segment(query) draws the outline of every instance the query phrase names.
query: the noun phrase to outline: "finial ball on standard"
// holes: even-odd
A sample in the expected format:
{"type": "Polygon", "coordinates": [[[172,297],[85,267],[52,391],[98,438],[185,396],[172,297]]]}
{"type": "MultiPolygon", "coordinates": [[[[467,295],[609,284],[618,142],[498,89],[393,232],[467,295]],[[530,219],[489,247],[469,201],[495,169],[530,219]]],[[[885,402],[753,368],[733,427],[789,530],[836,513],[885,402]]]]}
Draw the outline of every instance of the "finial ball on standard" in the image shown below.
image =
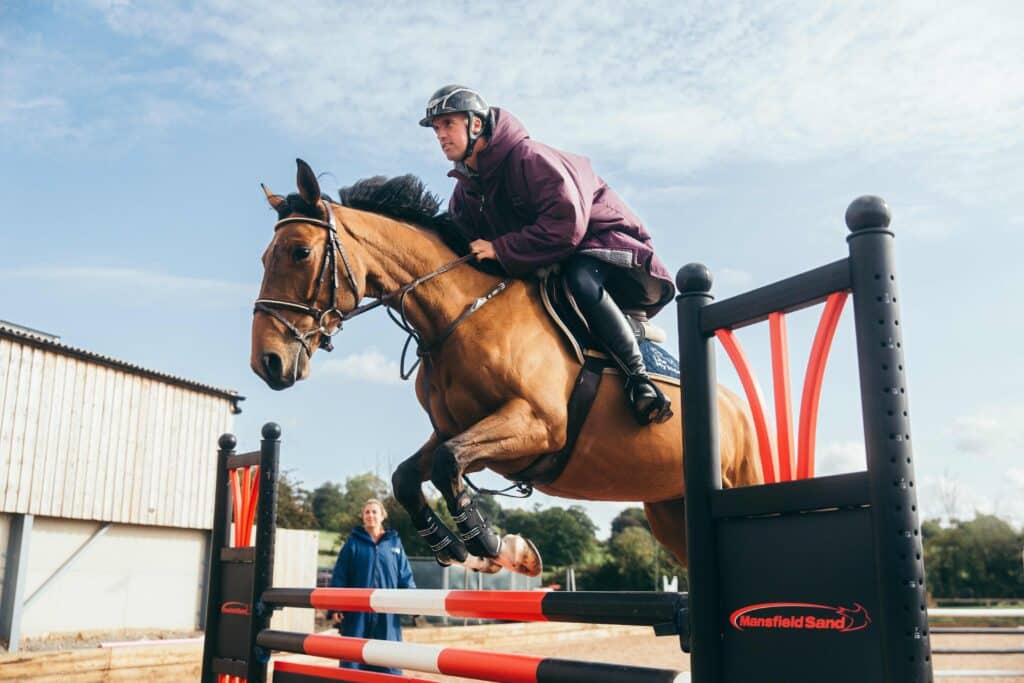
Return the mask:
{"type": "Polygon", "coordinates": [[[676,284],[679,292],[692,293],[709,292],[713,281],[712,274],[706,265],[699,263],[689,263],[679,270],[676,277],[676,284]]]}
{"type": "Polygon", "coordinates": [[[846,211],[845,220],[849,229],[854,232],[870,228],[887,228],[891,220],[891,211],[884,199],[877,196],[867,195],[858,198],[851,203],[846,211]]]}

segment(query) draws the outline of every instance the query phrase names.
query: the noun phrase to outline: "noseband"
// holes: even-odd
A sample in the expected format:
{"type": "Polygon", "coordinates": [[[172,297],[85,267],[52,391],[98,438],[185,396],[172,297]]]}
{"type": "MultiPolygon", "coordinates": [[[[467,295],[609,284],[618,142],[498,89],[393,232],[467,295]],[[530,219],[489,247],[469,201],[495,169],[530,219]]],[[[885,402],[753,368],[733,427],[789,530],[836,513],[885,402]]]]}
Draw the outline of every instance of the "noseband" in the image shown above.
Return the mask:
{"type": "MultiPolygon", "coordinates": [[[[401,297],[402,321],[399,325],[408,332],[411,328],[405,320],[404,309],[405,296],[421,284],[474,258],[472,254],[461,257],[395,290],[381,294],[375,301],[361,306],[357,305],[363,298],[343,245],[338,239],[335,218],[330,206],[325,203],[326,221],[308,217],[289,217],[278,221],[274,227],[275,232],[284,225],[299,223],[317,226],[326,229],[326,246],[313,293],[308,302],[296,302],[264,298],[256,299],[253,313],[265,313],[281,323],[302,346],[309,358],[313,353],[308,339],[319,334],[318,347],[328,352],[333,350],[332,337],[341,331],[344,322],[379,306],[396,297],[401,297]],[[336,254],[340,256],[356,306],[346,314],[339,306],[338,268],[336,254]],[[311,316],[316,326],[303,331],[279,313],[278,309],[295,311],[311,316]],[[328,282],[330,307],[322,310],[315,305],[329,270],[331,275],[328,282]],[[337,324],[332,328],[333,320],[337,324]]],[[[459,322],[466,316],[461,316],[443,335],[445,339],[459,322]]],[[[501,286],[501,291],[507,284],[506,280],[501,286]]],[[[481,305],[478,301],[474,310],[481,305]]]]}

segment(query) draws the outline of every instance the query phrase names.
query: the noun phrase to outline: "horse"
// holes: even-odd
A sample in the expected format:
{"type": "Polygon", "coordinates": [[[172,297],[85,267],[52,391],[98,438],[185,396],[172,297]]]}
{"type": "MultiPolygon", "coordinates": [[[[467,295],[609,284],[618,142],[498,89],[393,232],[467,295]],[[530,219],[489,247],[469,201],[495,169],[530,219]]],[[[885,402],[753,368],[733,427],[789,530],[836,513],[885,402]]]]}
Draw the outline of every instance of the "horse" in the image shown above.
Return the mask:
{"type": "MultiPolygon", "coordinates": [[[[264,274],[253,317],[250,367],[273,389],[282,390],[310,376],[312,357],[319,347],[328,350],[344,322],[381,304],[415,339],[422,360],[415,377],[417,399],[434,426],[421,447],[395,469],[392,480],[395,495],[442,565],[457,564],[489,574],[504,569],[532,576],[540,574],[542,562],[534,543],[514,533],[498,538],[464,484],[463,476],[486,468],[511,479],[544,454],[560,450],[567,440],[567,403],[581,364],[543,306],[536,281],[509,279],[476,266],[453,251],[450,224],[436,214],[438,203],[412,175],[386,181],[378,177],[342,189],[340,205],[323,196],[314,171],[298,159],[297,194],[279,196],[263,186],[268,203],[279,213],[272,240],[263,255],[264,274]],[[429,479],[438,488],[459,528],[457,536],[428,505],[421,484],[429,479]]],[[[642,501],[652,535],[685,567],[684,466],[679,412],[665,423],[640,427],[628,411],[621,381],[602,381],[565,468],[553,482],[536,485],[536,489],[553,496],[592,501],[642,501]]],[[[726,487],[752,485],[762,481],[753,426],[745,405],[736,394],[719,385],[717,394],[723,483],[726,487]]],[[[680,407],[679,387],[664,381],[659,386],[680,407]]]]}

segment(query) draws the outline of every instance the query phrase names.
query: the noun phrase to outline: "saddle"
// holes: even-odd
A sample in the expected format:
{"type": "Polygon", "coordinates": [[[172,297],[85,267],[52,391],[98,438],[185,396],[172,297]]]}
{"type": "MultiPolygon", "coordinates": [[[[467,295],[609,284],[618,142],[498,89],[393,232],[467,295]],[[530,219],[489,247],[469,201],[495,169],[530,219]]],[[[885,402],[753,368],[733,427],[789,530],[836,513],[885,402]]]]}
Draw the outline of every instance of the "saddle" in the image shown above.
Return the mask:
{"type": "MultiPolygon", "coordinates": [[[[507,478],[523,486],[546,485],[555,481],[565,469],[604,375],[622,373],[615,361],[601,350],[564,279],[558,271],[551,270],[543,273],[538,284],[542,301],[546,310],[581,366],[568,402],[567,438],[564,447],[557,452],[541,455],[532,464],[507,478]]],[[[658,344],[666,340],[665,332],[650,323],[642,311],[624,311],[637,339],[648,373],[652,378],[678,386],[681,381],[678,360],[658,344]]]]}

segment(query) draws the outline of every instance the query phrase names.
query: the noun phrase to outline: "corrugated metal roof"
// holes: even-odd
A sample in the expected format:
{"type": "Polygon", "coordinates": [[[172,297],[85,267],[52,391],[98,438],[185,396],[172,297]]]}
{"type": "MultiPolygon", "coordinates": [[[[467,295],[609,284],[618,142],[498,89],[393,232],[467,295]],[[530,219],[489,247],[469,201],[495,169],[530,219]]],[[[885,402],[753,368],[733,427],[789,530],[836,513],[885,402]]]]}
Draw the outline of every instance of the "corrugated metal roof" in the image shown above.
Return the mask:
{"type": "Polygon", "coordinates": [[[28,328],[0,320],[0,337],[22,342],[35,347],[76,358],[93,362],[107,367],[119,369],[130,373],[154,379],[197,391],[222,397],[231,401],[234,415],[242,412],[238,403],[246,398],[232,389],[225,389],[145,368],[141,366],[59,342],[59,337],[33,331],[28,328]]]}

